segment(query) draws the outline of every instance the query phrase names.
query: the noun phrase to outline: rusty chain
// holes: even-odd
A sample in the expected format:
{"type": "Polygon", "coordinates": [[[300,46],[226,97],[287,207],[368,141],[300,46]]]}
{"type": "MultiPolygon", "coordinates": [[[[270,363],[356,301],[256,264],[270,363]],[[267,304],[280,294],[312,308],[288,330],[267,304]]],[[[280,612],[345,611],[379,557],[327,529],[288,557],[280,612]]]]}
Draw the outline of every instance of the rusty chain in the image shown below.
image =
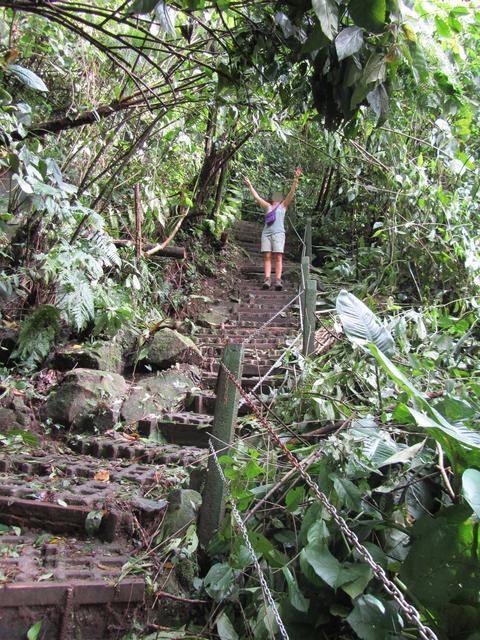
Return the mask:
{"type": "MultiPolygon", "coordinates": [[[[237,507],[231,494],[227,497],[229,497],[232,513],[246,545],[251,557],[257,573],[263,593],[271,608],[281,636],[285,640],[289,640],[289,637],[279,613],[278,609],[264,575],[252,545],[248,536],[248,532],[244,524],[237,507]]],[[[228,492],[229,488],[229,481],[224,474],[223,470],[219,462],[215,448],[213,447],[212,440],[209,438],[209,449],[217,471],[228,492]]]]}
{"type": "Polygon", "coordinates": [[[345,520],[314,481],[310,475],[301,465],[297,459],[282,441],[280,437],[266,419],[258,410],[237,380],[224,364],[220,361],[220,366],[263,426],[283,451],[291,463],[297,470],[310,488],[331,516],[346,538],[369,566],[386,591],[396,601],[407,620],[417,628],[422,640],[439,640],[434,632],[427,626],[422,623],[419,612],[406,600],[402,592],[390,579],[384,570],[373,558],[369,551],[360,541],[357,536],[350,528],[345,520]]]}

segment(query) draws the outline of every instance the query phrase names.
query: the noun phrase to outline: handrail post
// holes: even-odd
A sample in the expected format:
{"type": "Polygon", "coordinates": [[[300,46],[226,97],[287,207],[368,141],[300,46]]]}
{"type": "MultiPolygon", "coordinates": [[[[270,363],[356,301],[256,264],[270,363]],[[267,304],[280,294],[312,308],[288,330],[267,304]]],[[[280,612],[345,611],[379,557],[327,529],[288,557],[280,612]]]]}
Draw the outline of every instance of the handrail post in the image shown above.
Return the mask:
{"type": "Polygon", "coordinates": [[[305,308],[303,328],[303,355],[307,357],[313,354],[315,347],[315,332],[316,318],[315,313],[316,309],[317,281],[309,278],[306,282],[305,293],[305,308]]]}
{"type": "Polygon", "coordinates": [[[305,236],[305,255],[312,260],[312,219],[309,215],[306,219],[305,236]]]}
{"type": "MultiPolygon", "coordinates": [[[[215,411],[211,436],[214,449],[221,455],[229,454],[229,447],[232,443],[237,419],[239,394],[238,390],[220,365],[217,381],[215,411]]],[[[199,517],[198,535],[201,546],[205,548],[218,530],[223,519],[225,507],[225,488],[223,480],[219,475],[215,462],[210,455],[208,465],[206,482],[203,494],[203,499],[199,517]]],[[[241,380],[243,365],[243,358],[244,348],[242,344],[227,344],[224,349],[222,362],[235,379],[241,380]]]]}
{"type": "Polygon", "coordinates": [[[300,300],[301,308],[302,319],[306,318],[305,317],[305,299],[306,285],[310,277],[310,258],[304,255],[301,260],[301,288],[302,292],[300,300]]]}

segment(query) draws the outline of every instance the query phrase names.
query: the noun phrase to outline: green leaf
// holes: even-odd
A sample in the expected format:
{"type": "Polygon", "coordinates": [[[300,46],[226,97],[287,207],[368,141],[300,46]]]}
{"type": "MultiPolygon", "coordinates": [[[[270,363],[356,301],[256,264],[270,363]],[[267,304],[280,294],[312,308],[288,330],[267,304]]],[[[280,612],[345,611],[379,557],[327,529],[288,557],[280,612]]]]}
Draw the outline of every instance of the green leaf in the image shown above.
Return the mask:
{"type": "Polygon", "coordinates": [[[300,505],[304,498],[304,488],[300,486],[290,490],[287,494],[285,498],[286,509],[290,513],[294,512],[300,505]]]}
{"type": "Polygon", "coordinates": [[[226,564],[219,564],[219,563],[212,566],[205,577],[204,582],[204,588],[208,595],[213,598],[216,602],[220,602],[226,599],[232,592],[234,585],[234,572],[230,566],[226,564]]]}
{"type": "Polygon", "coordinates": [[[335,40],[335,44],[338,60],[340,61],[352,55],[360,50],[363,45],[363,32],[361,28],[355,26],[345,28],[339,33],[335,40]]]}
{"type": "Polygon", "coordinates": [[[309,599],[305,598],[299,588],[297,581],[291,571],[287,567],[283,567],[282,570],[288,585],[289,600],[292,606],[299,611],[303,612],[307,612],[309,608],[310,603],[309,599]]]}
{"type": "Polygon", "coordinates": [[[435,22],[437,33],[442,37],[450,37],[451,35],[451,31],[448,25],[441,17],[437,16],[435,16],[435,22]]]}
{"type": "Polygon", "coordinates": [[[403,622],[400,616],[395,610],[395,605],[383,602],[372,595],[368,594],[358,598],[355,602],[353,611],[346,619],[359,638],[362,640],[385,640],[393,635],[394,632],[398,633],[403,626],[403,622]]]}
{"type": "Polygon", "coordinates": [[[472,508],[479,519],[480,517],[480,471],[473,469],[467,469],[462,476],[462,486],[464,498],[472,508]]]}
{"type": "Polygon", "coordinates": [[[322,31],[329,40],[333,40],[338,30],[338,8],[335,0],[312,0],[312,6],[319,20],[322,31]]]}
{"type": "Polygon", "coordinates": [[[43,622],[42,620],[41,620],[37,622],[31,627],[30,627],[27,633],[27,640],[36,640],[39,636],[43,622]]]}
{"type": "Polygon", "coordinates": [[[474,430],[459,424],[453,425],[449,423],[439,414],[432,408],[430,409],[434,416],[433,418],[426,414],[409,407],[409,409],[417,424],[419,426],[428,430],[440,430],[444,433],[453,438],[465,446],[480,449],[480,432],[474,430]]]}
{"type": "Polygon", "coordinates": [[[353,599],[354,599],[361,595],[372,578],[373,574],[369,566],[363,563],[361,564],[348,563],[344,562],[342,566],[337,581],[336,586],[341,588],[353,599]]]}
{"type": "Polygon", "coordinates": [[[134,0],[133,4],[127,11],[127,15],[139,15],[151,13],[155,8],[159,1],[160,0],[134,0]]]}
{"type": "Polygon", "coordinates": [[[380,466],[383,466],[400,463],[404,463],[408,462],[414,458],[421,450],[425,444],[426,440],[422,441],[409,447],[406,447],[397,453],[394,454],[385,460],[380,466]]]}
{"type": "Polygon", "coordinates": [[[321,49],[329,43],[329,39],[324,34],[317,19],[315,17],[315,25],[312,31],[303,45],[300,53],[310,53],[321,49]]]}
{"type": "Polygon", "coordinates": [[[360,27],[373,32],[378,32],[383,31],[386,21],[386,0],[352,0],[349,2],[348,9],[349,13],[354,23],[360,27]]]}
{"type": "Polygon", "coordinates": [[[5,70],[13,75],[21,82],[30,88],[33,89],[44,92],[48,92],[48,88],[40,77],[32,71],[19,65],[13,64],[7,66],[5,70]]]}
{"type": "Polygon", "coordinates": [[[377,116],[378,119],[377,126],[381,126],[385,122],[389,108],[389,101],[388,94],[383,84],[380,84],[367,94],[367,99],[369,104],[377,116]]]}
{"type": "Polygon", "coordinates": [[[372,311],[362,302],[352,294],[342,289],[337,297],[336,308],[346,334],[351,341],[365,349],[368,343],[374,343],[379,350],[387,354],[392,354],[395,350],[395,346],[393,338],[388,330],[382,326],[380,322],[372,311]]]}
{"type": "Polygon", "coordinates": [[[373,53],[370,57],[367,62],[364,69],[363,76],[363,80],[365,84],[370,84],[376,82],[383,82],[386,77],[386,62],[384,54],[379,54],[373,53]]]}
{"type": "Polygon", "coordinates": [[[239,637],[226,613],[224,611],[217,617],[216,622],[217,630],[220,640],[238,640],[239,637]]]}
{"type": "Polygon", "coordinates": [[[312,568],[317,576],[326,582],[330,587],[335,588],[341,568],[341,564],[330,552],[326,544],[317,544],[313,545],[309,545],[302,550],[301,554],[304,559],[312,568]]]}
{"type": "Polygon", "coordinates": [[[425,397],[393,363],[375,344],[370,344],[368,347],[377,360],[387,373],[402,390],[406,391],[409,396],[423,403],[425,402],[425,397]]]}

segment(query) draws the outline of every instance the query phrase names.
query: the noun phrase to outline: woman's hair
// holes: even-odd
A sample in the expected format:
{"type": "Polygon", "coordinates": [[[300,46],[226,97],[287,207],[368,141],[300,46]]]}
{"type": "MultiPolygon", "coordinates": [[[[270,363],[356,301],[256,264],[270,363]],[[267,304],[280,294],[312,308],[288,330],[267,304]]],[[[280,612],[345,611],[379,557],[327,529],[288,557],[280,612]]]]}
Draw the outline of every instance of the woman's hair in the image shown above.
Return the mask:
{"type": "Polygon", "coordinates": [[[272,202],[282,202],[284,198],[282,193],[277,191],[272,193],[272,202]]]}

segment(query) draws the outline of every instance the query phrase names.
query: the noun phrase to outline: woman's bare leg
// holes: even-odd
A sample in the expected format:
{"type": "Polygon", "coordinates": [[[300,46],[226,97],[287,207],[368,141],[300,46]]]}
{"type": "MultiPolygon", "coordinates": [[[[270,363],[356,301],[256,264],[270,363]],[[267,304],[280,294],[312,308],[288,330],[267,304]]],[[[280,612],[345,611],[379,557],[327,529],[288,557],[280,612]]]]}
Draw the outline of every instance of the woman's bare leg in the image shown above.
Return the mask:
{"type": "Polygon", "coordinates": [[[272,253],[270,252],[265,252],[263,253],[264,265],[264,272],[265,280],[269,279],[271,278],[272,260],[272,253]]]}
{"type": "Polygon", "coordinates": [[[274,253],[275,269],[275,275],[276,281],[281,281],[282,274],[283,268],[283,254],[281,253],[274,253]]]}

